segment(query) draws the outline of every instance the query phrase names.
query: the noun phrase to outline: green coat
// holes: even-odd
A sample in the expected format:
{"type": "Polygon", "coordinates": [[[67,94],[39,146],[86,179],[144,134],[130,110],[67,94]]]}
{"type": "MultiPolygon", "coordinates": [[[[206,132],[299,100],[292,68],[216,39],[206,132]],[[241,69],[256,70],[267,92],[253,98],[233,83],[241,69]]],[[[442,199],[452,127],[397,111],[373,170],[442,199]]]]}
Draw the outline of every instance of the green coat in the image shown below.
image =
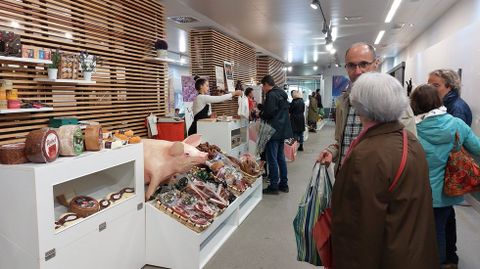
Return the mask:
{"type": "Polygon", "coordinates": [[[309,104],[308,110],[308,114],[307,118],[309,123],[313,122],[317,122],[319,118],[318,111],[318,104],[316,98],[310,96],[309,99],[310,103],[309,104]]]}

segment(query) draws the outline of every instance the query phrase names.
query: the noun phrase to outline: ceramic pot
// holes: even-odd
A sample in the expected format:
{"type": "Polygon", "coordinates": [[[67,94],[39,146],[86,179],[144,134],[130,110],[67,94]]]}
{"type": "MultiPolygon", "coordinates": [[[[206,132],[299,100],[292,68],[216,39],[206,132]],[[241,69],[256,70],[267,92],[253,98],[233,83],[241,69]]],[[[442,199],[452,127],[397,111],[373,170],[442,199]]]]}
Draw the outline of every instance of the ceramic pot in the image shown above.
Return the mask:
{"type": "Polygon", "coordinates": [[[58,71],[58,69],[54,69],[50,68],[48,70],[48,78],[54,80],[52,79],[57,79],[58,71]]]}
{"type": "Polygon", "coordinates": [[[84,80],[89,81],[91,81],[92,76],[92,72],[87,72],[85,71],[83,72],[84,80]]]}

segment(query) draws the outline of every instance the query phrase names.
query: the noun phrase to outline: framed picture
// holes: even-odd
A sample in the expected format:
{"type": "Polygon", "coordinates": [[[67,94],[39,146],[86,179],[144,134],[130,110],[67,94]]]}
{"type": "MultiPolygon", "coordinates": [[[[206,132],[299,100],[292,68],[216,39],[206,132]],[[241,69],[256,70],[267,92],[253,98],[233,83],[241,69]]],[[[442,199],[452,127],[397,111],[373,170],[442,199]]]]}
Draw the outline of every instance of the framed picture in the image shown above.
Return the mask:
{"type": "Polygon", "coordinates": [[[217,87],[218,90],[223,91],[225,90],[225,84],[224,73],[224,69],[223,67],[215,66],[216,83],[217,87]]]}
{"type": "Polygon", "coordinates": [[[224,70],[227,86],[227,88],[229,92],[233,92],[235,85],[234,87],[233,70],[232,65],[230,62],[224,61],[224,70]]]}

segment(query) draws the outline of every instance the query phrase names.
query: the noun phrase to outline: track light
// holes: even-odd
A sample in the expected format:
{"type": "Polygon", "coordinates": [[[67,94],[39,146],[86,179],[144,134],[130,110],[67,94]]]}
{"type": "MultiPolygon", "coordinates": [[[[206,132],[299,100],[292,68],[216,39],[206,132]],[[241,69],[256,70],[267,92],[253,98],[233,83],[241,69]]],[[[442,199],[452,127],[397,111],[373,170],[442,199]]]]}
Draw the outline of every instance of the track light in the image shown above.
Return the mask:
{"type": "Polygon", "coordinates": [[[316,10],[317,8],[318,10],[319,5],[319,1],[317,0],[312,0],[312,3],[310,4],[311,8],[316,10]]]}

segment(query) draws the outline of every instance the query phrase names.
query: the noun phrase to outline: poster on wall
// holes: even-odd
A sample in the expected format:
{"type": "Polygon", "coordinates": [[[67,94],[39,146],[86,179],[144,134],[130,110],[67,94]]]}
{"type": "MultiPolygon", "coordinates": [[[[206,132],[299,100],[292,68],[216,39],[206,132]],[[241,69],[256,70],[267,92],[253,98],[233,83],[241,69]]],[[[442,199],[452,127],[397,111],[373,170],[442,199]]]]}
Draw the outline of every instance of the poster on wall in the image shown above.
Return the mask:
{"type": "Polygon", "coordinates": [[[251,86],[249,87],[253,88],[253,95],[254,101],[258,104],[262,104],[262,86],[260,85],[254,85],[256,86],[251,86]]]}
{"type": "Polygon", "coordinates": [[[349,79],[347,77],[343,76],[333,76],[332,81],[332,97],[337,97],[341,95],[348,87],[349,83],[349,79]]]}
{"type": "Polygon", "coordinates": [[[195,88],[195,81],[193,77],[194,76],[181,76],[183,102],[193,102],[198,94],[195,88]]]}
{"type": "Polygon", "coordinates": [[[233,70],[232,65],[230,62],[224,61],[224,69],[227,86],[227,88],[229,92],[233,92],[234,91],[234,87],[233,70]]]}
{"type": "Polygon", "coordinates": [[[215,71],[216,81],[217,89],[221,91],[223,91],[225,90],[225,86],[224,71],[223,67],[215,66],[215,71]]]}

